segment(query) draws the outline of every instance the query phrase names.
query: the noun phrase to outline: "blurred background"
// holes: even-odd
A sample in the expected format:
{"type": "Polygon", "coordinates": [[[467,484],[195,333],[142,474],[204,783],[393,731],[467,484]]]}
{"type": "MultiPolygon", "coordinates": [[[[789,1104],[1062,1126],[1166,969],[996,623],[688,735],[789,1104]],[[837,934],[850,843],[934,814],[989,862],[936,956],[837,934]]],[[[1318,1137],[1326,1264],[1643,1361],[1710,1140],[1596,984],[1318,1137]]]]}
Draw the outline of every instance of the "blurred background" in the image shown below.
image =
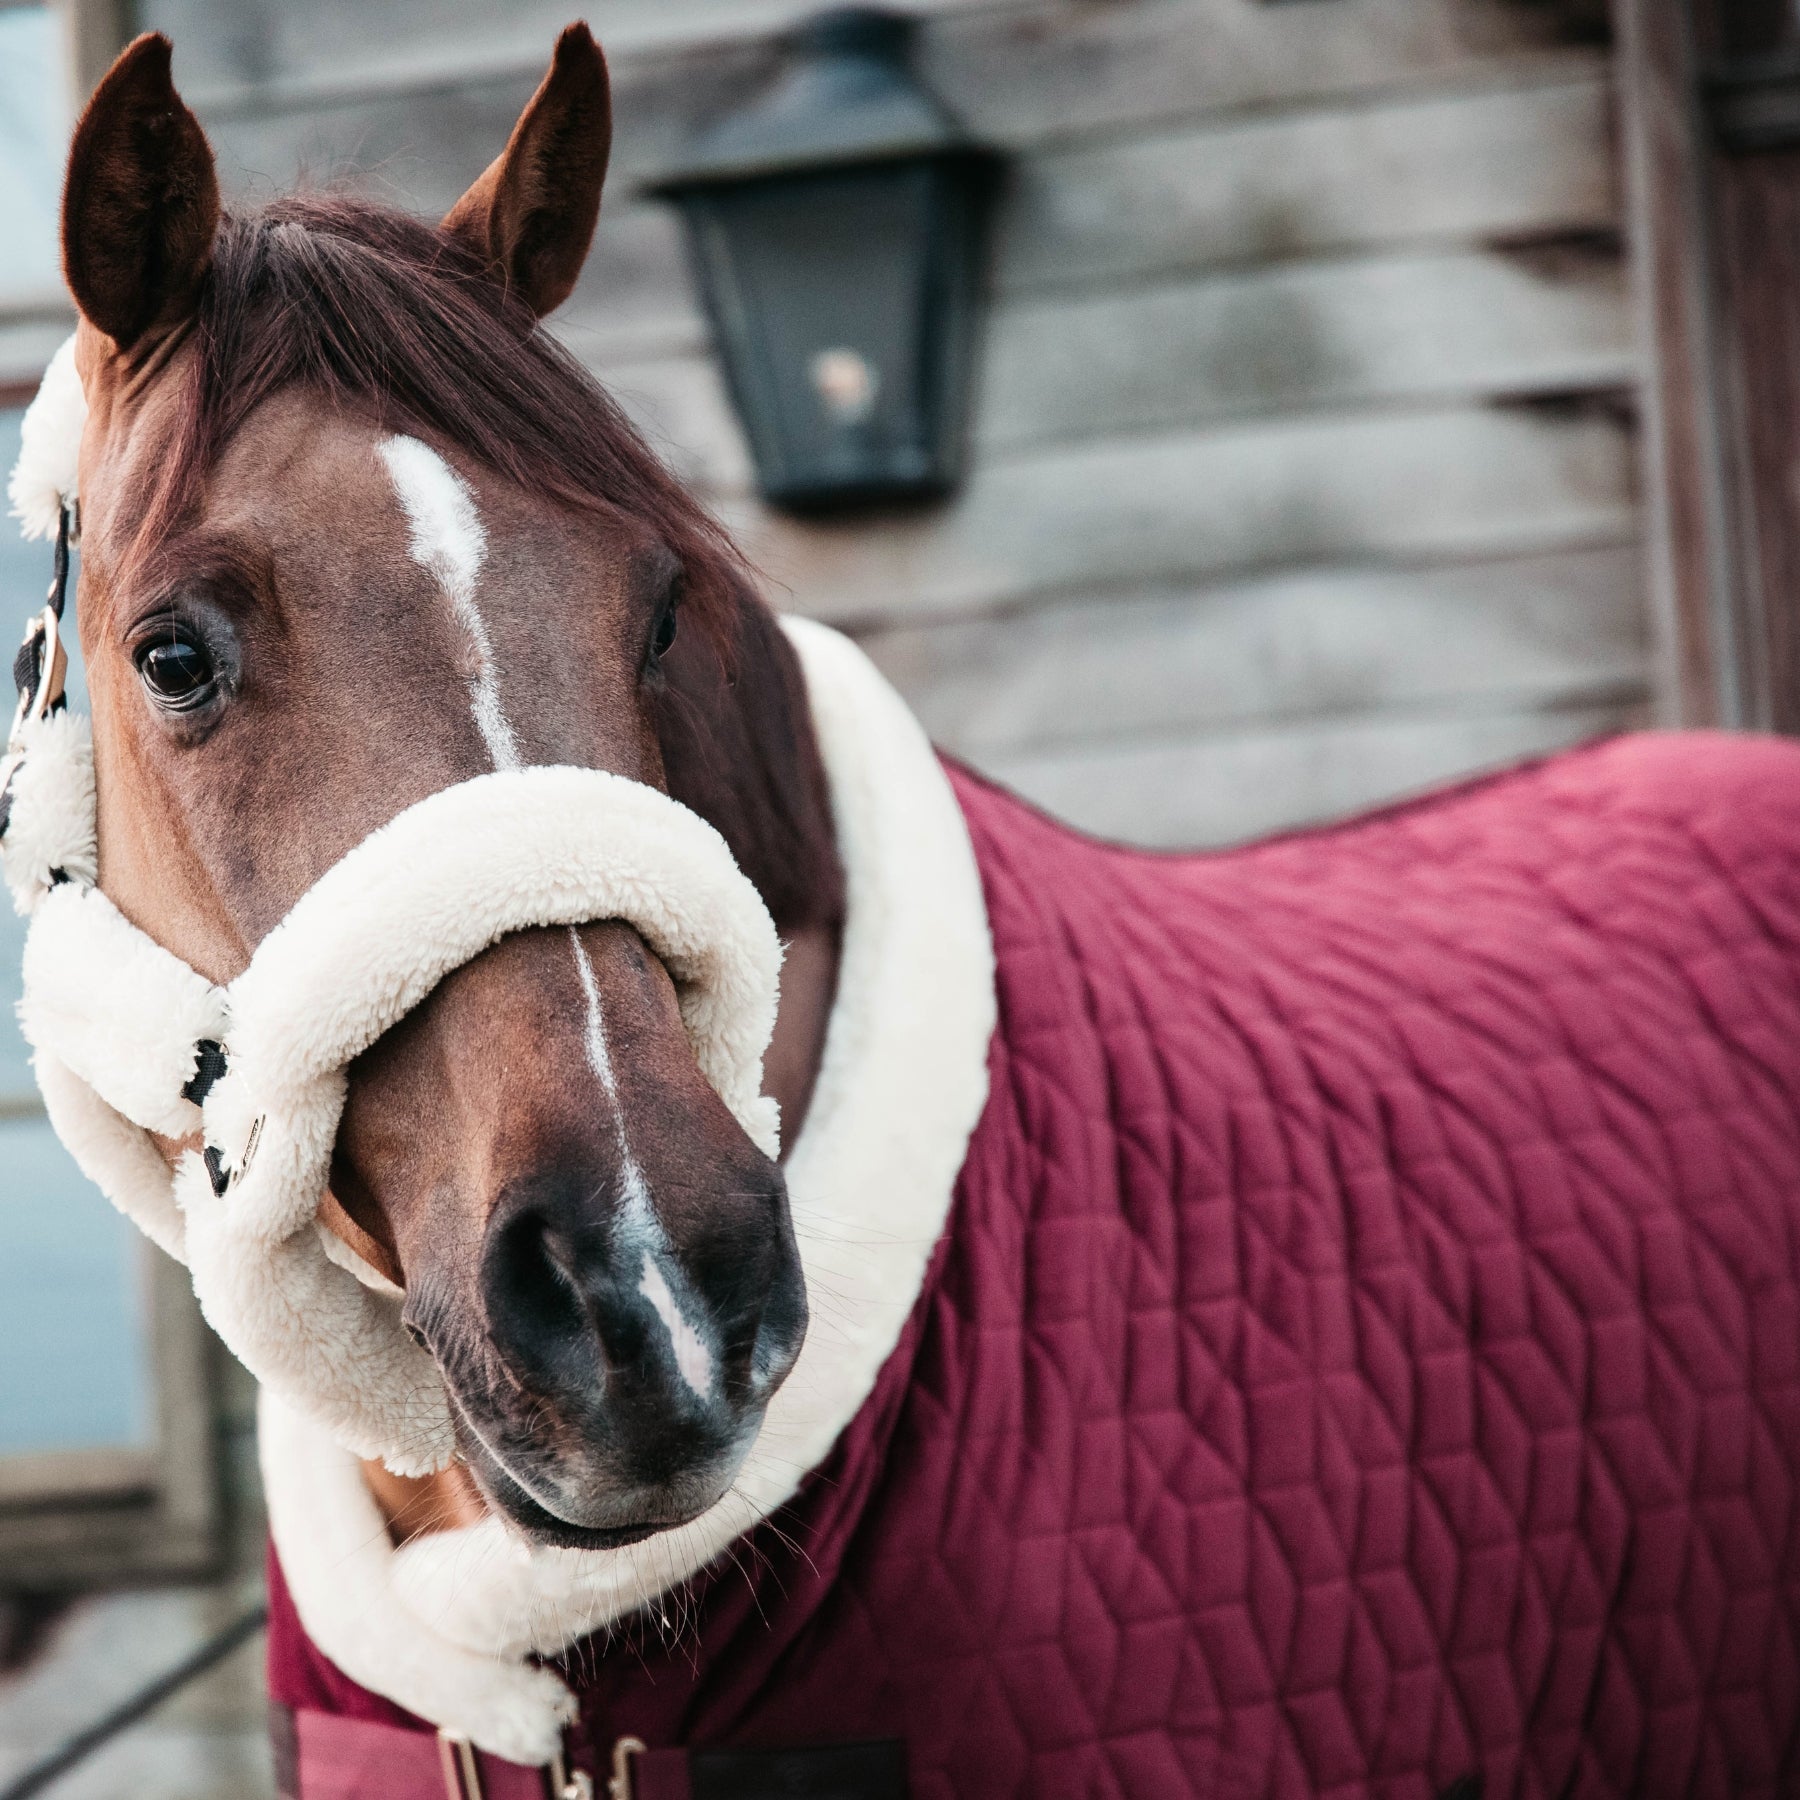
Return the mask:
{"type": "MultiPolygon", "coordinates": [[[[782,406],[779,378],[728,365],[674,206],[645,189],[693,165],[695,139],[779,87],[804,8],[782,0],[596,0],[587,13],[613,64],[614,168],[588,273],[552,325],[741,536],[774,601],[853,631],[945,746],[1085,828],[1145,844],[1221,844],[1320,819],[1603,732],[1649,723],[1800,727],[1800,644],[1789,601],[1800,560],[1800,486],[1792,443],[1800,354],[1792,297],[1800,240],[1800,33],[1792,0],[1020,0],[915,0],[914,70],[1000,171],[958,320],[973,357],[942,375],[940,426],[964,447],[947,496],[904,504],[875,493],[828,517],[765,503],[746,408],[782,406]]],[[[77,1177],[48,1132],[8,1010],[0,1025],[0,1786],[254,1603],[260,1550],[247,1384],[198,1325],[182,1273],[158,1261],[77,1177]]],[[[136,30],[164,29],[236,203],[340,178],[435,217],[499,150],[575,0],[0,0],[0,462],[12,463],[20,411],[72,320],[58,281],[55,226],[64,146],[79,99],[136,30]]],[[[269,1792],[254,1642],[49,1792],[107,1800],[252,1800],[269,1792]]],[[[49,557],[0,529],[0,614],[10,635],[39,602],[49,557]]],[[[804,366],[848,418],[876,391],[859,356],[833,348],[804,366]]],[[[0,922],[0,998],[16,998],[18,925],[0,922]]]]}

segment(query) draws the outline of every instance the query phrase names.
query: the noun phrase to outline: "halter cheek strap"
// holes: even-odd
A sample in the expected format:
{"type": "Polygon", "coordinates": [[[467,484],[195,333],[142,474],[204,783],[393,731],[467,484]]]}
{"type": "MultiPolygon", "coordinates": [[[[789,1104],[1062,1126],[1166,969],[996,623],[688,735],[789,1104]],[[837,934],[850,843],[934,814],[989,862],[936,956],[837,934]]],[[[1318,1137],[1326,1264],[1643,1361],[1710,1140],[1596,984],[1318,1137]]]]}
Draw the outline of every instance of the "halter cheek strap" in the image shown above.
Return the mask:
{"type": "Polygon", "coordinates": [[[56,569],[45,608],[32,616],[13,663],[13,684],[19,692],[4,750],[0,752],[0,854],[18,909],[28,914],[38,895],[69,875],[83,875],[91,881],[94,845],[80,823],[85,795],[91,813],[95,761],[67,714],[68,651],[63,648],[63,612],[68,594],[68,549],[74,540],[74,507],[64,506],[56,532],[56,569]],[[79,789],[56,801],[41,797],[44,780],[72,777],[79,789]],[[35,786],[41,793],[22,807],[32,818],[14,827],[14,800],[35,786]],[[31,775],[26,773],[33,746],[46,748],[31,775]],[[45,838],[45,827],[67,823],[66,831],[45,838]]]}

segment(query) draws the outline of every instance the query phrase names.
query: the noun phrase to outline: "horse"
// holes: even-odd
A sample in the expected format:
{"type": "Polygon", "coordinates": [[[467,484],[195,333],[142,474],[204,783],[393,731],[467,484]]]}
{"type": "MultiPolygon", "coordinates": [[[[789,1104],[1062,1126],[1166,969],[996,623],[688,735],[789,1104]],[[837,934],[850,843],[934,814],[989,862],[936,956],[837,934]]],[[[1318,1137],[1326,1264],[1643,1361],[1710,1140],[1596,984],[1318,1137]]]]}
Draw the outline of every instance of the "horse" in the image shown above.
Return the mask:
{"type": "Polygon", "coordinates": [[[92,702],[91,740],[60,704],[56,600],[26,644],[0,847],[31,924],[25,1017],[53,1121],[101,1186],[190,1264],[206,1311],[263,1382],[262,1450],[272,1529],[270,1678],[285,1793],[332,1797],[662,1795],[1780,1794],[1800,1763],[1800,750],[1707,734],[1621,739],[1330,827],[1223,854],[1151,855],[1081,837],[932,751],[895,693],[844,639],[771,612],[726,535],[540,324],[573,287],[594,233],[612,133],[604,58],[572,25],[501,154],[438,225],[331,193],[231,214],[161,36],[137,39],[95,90],[71,141],[62,240],[79,330],[35,409],[13,495],[30,528],[83,546],[76,609],[92,702]]]}

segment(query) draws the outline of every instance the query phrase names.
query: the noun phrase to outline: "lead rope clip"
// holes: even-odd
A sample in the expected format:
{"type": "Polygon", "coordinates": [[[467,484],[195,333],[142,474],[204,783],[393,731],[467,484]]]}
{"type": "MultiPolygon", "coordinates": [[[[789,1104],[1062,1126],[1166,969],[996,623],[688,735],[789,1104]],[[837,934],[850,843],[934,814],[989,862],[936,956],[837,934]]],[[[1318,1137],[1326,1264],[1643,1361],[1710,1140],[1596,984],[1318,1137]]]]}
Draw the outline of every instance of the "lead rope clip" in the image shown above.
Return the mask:
{"type": "Polygon", "coordinates": [[[21,683],[8,740],[8,750],[19,750],[22,731],[28,722],[48,716],[62,699],[66,690],[67,656],[60,634],[60,618],[48,604],[29,621],[19,655],[18,668],[27,675],[21,683]]]}

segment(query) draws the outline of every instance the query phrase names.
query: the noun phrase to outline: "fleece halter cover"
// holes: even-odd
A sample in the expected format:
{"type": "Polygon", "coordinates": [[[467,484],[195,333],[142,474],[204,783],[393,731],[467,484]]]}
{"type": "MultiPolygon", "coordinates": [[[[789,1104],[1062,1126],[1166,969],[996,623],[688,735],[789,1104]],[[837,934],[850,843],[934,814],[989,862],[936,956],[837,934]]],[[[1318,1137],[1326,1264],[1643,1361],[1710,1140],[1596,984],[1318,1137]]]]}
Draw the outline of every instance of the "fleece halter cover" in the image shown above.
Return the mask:
{"type": "MultiPolygon", "coordinates": [[[[504,767],[429,796],[369,835],[305,893],[228,986],[212,984],[130,922],[97,886],[95,787],[89,723],[65,708],[40,619],[21,659],[21,709],[0,775],[0,860],[18,908],[29,916],[21,1016],[50,1120],[82,1170],[163,1249],[186,1262],[208,1321],[259,1380],[347,1449],[413,1475],[444,1466],[455,1449],[448,1403],[435,1362],[402,1331],[399,1294],[317,1222],[351,1061],[421,1001],[445,976],[512,931],[616,918],[632,924],[669,969],[699,1066],[758,1148],[773,1157],[779,1141],[775,1103],[761,1095],[761,1063],[775,1017],[780,950],[768,912],[712,827],[661,792],[605,772],[571,767],[504,767]],[[157,1138],[181,1144],[172,1171],[157,1138]]],[[[67,535],[83,409],[70,346],[64,346],[28,416],[11,498],[30,536],[67,535]]]]}

